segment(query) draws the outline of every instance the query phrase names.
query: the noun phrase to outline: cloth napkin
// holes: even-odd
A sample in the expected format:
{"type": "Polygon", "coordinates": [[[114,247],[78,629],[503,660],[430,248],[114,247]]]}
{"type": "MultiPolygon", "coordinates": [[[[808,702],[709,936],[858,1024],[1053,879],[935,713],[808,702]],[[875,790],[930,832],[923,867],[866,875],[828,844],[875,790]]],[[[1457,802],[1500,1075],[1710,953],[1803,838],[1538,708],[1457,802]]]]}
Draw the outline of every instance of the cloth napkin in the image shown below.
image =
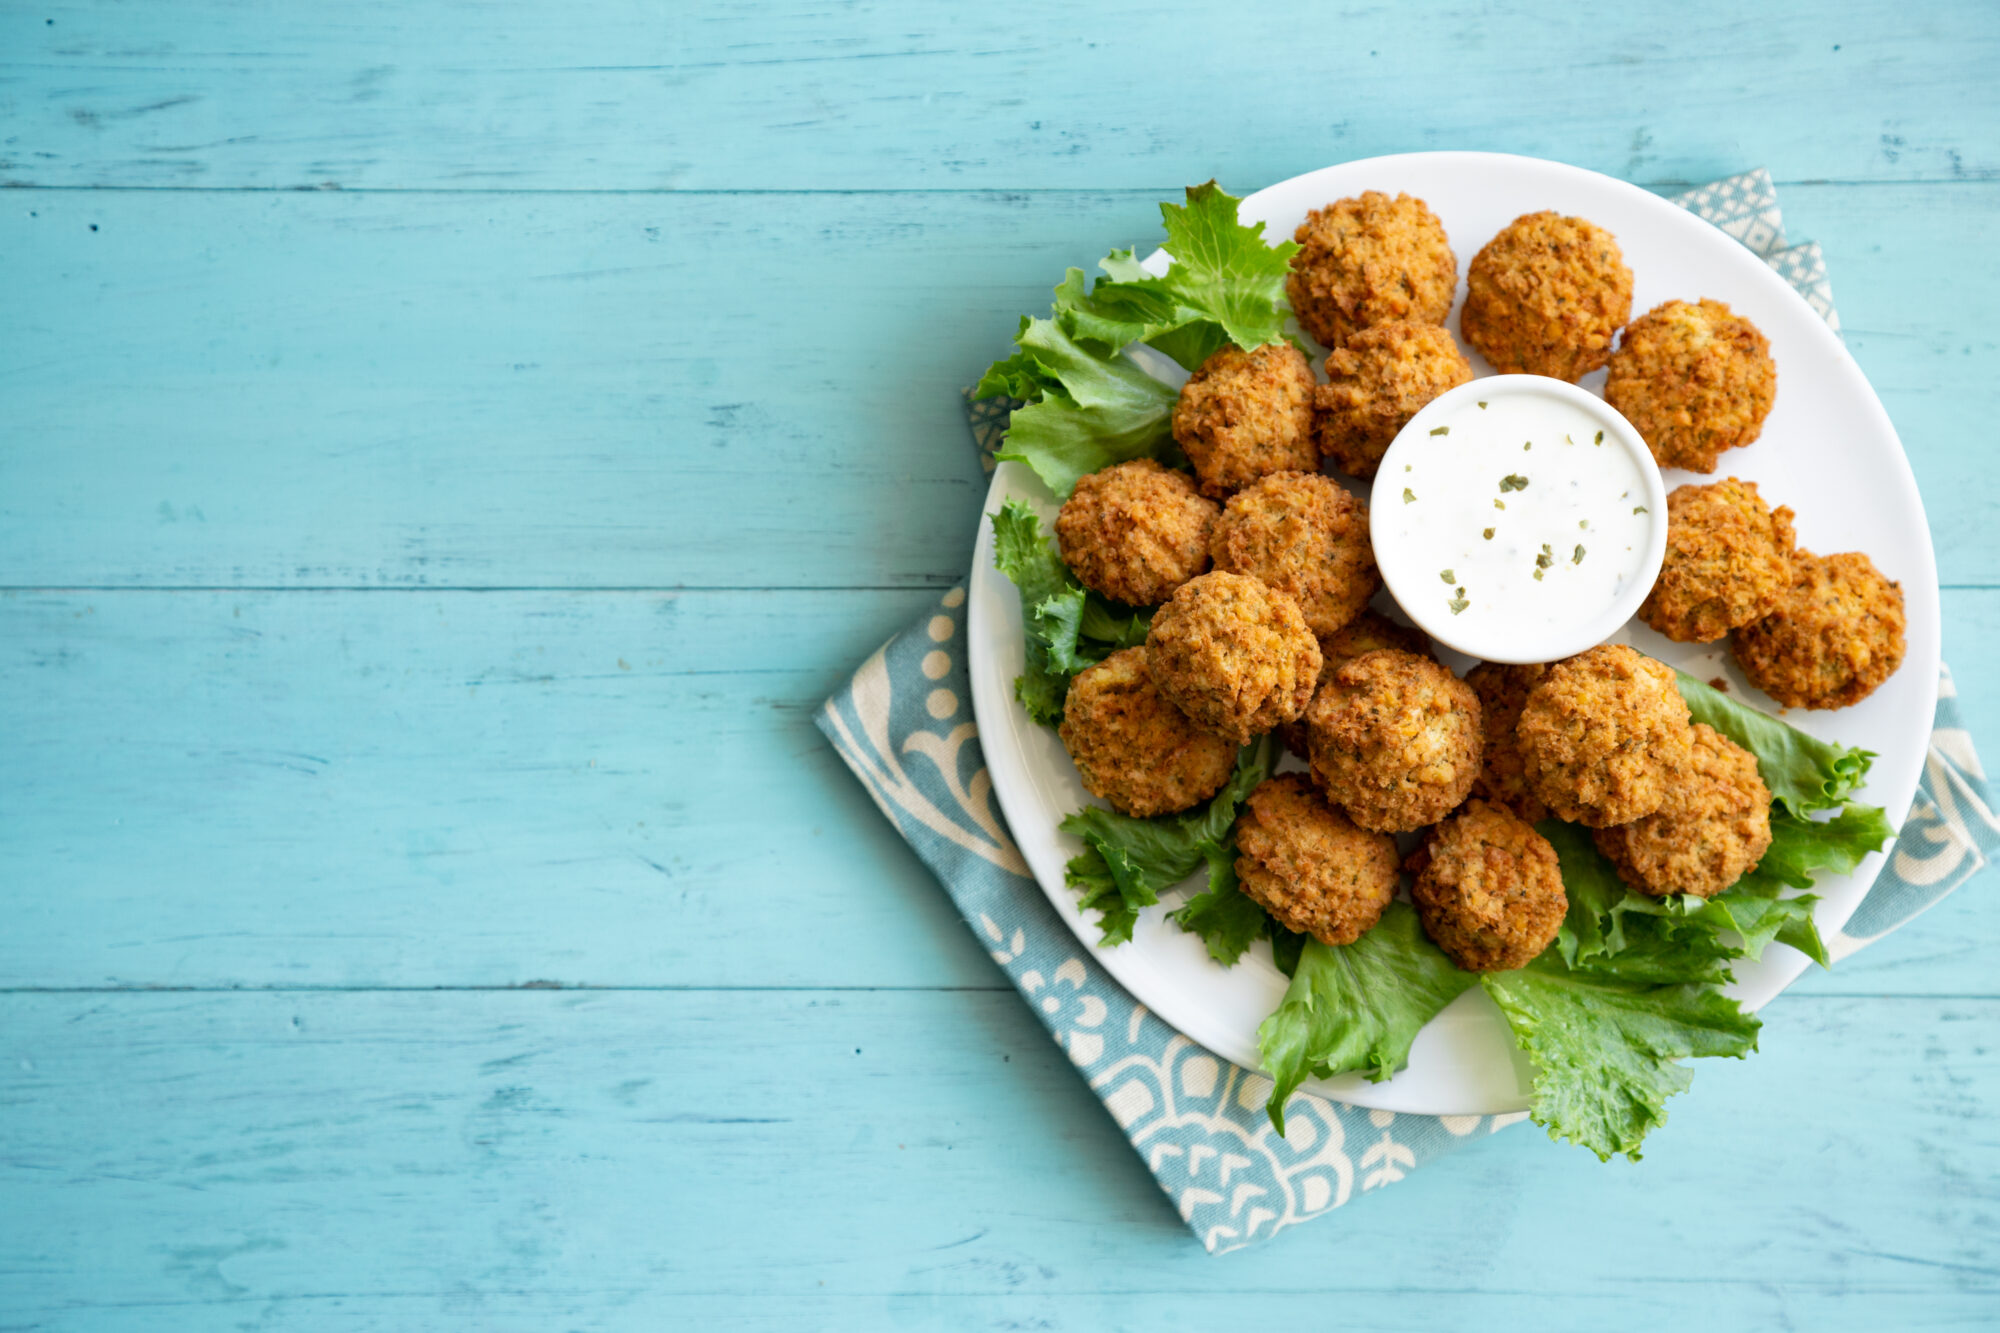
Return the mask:
{"type": "MultiPolygon", "coordinates": [[[[1471,1140],[1526,1118],[1525,1114],[1438,1117],[1362,1109],[1302,1092],[1289,1103],[1285,1135],[1272,1131],[1263,1108],[1272,1084],[1263,1075],[1217,1058],[1140,1005],[1097,963],[1047,901],[1009,835],[992,792],[972,717],[966,660],[965,588],[949,589],[915,624],[871,656],[818,714],[817,723],[887,816],[941,882],[978,938],[1092,1087],[1201,1244],[1213,1254],[1250,1246],[1391,1184],[1471,1140]]],[[[2000,828],[1947,671],[1943,677],[1924,778],[1895,849],[1860,908],[1828,946],[1836,960],[1895,930],[1979,872],[2000,845],[2000,828]]],[[[1773,183],[1761,169],[1702,187],[1674,200],[1750,247],[1790,281],[1836,331],[1838,323],[1819,246],[1786,244],[1773,183]]],[[[972,436],[989,461],[1006,423],[1006,404],[972,403],[972,436]]]]}

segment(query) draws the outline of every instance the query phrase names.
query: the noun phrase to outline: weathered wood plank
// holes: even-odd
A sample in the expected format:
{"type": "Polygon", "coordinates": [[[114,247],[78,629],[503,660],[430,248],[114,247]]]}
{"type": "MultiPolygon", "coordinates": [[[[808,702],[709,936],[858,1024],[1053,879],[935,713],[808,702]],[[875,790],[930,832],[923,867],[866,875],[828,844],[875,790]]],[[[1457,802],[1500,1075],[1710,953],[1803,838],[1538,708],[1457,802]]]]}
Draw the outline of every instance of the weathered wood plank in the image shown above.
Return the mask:
{"type": "Polygon", "coordinates": [[[1438,1319],[1544,1323],[1549,1302],[1631,1328],[1685,1327],[1692,1316],[1727,1325],[1860,1329],[1968,1326],[1991,1314],[2000,1284],[1993,1228],[2000,1146],[1985,1110],[2000,1091],[1994,1000],[1818,1000],[1785,1005],[1749,1061],[1704,1063],[1640,1166],[1608,1165],[1520,1126],[1264,1249],[1208,1262],[1075,1073],[1012,994],[513,993],[0,996],[0,1196],[0,1321],[51,1330],[355,1327],[469,1329],[864,1326],[1168,1327],[1237,1298],[1366,1329],[1435,1327],[1438,1319]]]}
{"type": "MultiPolygon", "coordinates": [[[[924,611],[925,593],[0,593],[0,904],[0,986],[506,986],[538,981],[611,986],[996,986],[999,979],[944,897],[810,725],[813,709],[873,647],[924,611]]],[[[1989,994],[2000,927],[1986,886],[1823,981],[1834,991],[1989,994]]],[[[2000,722],[2000,592],[1950,595],[1949,642],[1979,736],[2000,722]]]]}
{"type": "Polygon", "coordinates": [[[999,13],[797,1],[697,6],[595,5],[587,13],[534,3],[397,3],[245,9],[213,0],[159,10],[100,3],[10,8],[0,19],[0,181],[61,185],[323,188],[749,189],[1174,187],[1224,166],[1244,179],[1273,180],[1334,160],[1423,147],[1494,148],[1552,156],[1638,180],[1700,182],[1757,160],[1780,164],[1788,179],[1952,179],[2000,174],[1991,70],[2000,62],[2000,32],[1979,0],[1921,6],[1892,3],[1744,5],[1698,0],[1677,7],[1669,30],[1644,6],[1507,11],[1483,4],[1348,5],[1310,17],[1273,0],[1178,16],[1132,0],[1088,7],[1024,0],[999,13]]]}
{"type": "MultiPolygon", "coordinates": [[[[1149,193],[539,197],[29,193],[7,194],[0,230],[18,313],[0,336],[7,447],[0,450],[0,584],[16,586],[879,586],[940,584],[960,577],[984,480],[966,445],[957,393],[999,351],[1020,312],[1042,309],[1062,267],[1159,234],[1149,193]]],[[[1997,518],[1983,440],[2000,407],[1988,312],[2000,303],[2000,274],[1982,261],[2000,184],[1785,191],[1796,229],[1826,241],[1854,349],[1901,427],[1931,508],[1947,583],[2000,585],[2000,545],[1980,539],[1997,518]]]]}

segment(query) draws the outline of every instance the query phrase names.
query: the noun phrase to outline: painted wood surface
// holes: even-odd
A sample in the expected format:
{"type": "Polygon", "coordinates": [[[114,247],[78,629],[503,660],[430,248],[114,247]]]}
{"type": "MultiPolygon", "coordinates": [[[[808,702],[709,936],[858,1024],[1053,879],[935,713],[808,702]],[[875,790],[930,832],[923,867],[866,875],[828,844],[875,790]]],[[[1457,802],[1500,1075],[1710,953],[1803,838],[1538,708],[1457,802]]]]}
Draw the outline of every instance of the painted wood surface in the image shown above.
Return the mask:
{"type": "Polygon", "coordinates": [[[330,7],[186,2],[0,9],[0,515],[0,1329],[1132,1327],[1275,1321],[1360,1327],[1984,1327],[2000,1319],[1993,886],[1981,884],[1771,1007],[1759,1055],[1702,1069],[1641,1166],[1609,1166],[1515,1128],[1267,1248],[1214,1262],[1201,1255],[1101,1109],[810,727],[810,712],[859,659],[962,573],[982,484],[955,398],[1065,266],[1156,235],[1156,200],[1211,174],[1242,190],[1335,160],[1413,148],[1474,146],[1560,157],[1663,189],[1763,163],[1778,177],[1791,232],[1825,245],[1850,344],[1905,437],[1932,519],[1946,591],[1945,649],[1989,758],[2000,746],[2000,499],[1988,443],[1999,408],[1999,20],[1989,5],[1295,7],[493,4],[425,0],[330,7]]]}
{"type": "MultiPolygon", "coordinates": [[[[0,254],[21,256],[21,321],[2,334],[8,401],[40,447],[0,456],[0,583],[24,586],[810,587],[933,584],[961,577],[984,481],[964,441],[959,391],[1004,347],[1020,313],[1042,313],[1063,269],[1159,236],[1157,193],[444,196],[36,191],[0,193],[0,254]]],[[[2000,417],[2000,383],[1977,369],[1994,355],[2000,272],[1965,259],[1990,243],[2000,183],[1894,187],[1787,186],[1788,222],[1827,248],[1850,345],[1896,420],[1925,489],[1946,584],[2000,586],[2000,543],[1979,539],[1997,517],[1978,441],[2000,417]]]]}

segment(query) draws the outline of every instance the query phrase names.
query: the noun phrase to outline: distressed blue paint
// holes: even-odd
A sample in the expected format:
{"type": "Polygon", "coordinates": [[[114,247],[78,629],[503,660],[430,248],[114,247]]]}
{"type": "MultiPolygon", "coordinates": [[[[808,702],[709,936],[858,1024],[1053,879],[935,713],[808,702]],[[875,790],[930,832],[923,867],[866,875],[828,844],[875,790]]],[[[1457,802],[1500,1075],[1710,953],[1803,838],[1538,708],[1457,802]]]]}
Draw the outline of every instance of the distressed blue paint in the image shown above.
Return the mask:
{"type": "Polygon", "coordinates": [[[1825,245],[1848,339],[1907,441],[1938,535],[1951,660],[1977,734],[2000,744],[2000,497],[1987,440],[2000,413],[1997,20],[1982,4],[1638,9],[1358,6],[1305,19],[1297,6],[966,10],[826,4],[237,6],[53,5],[0,13],[0,181],[0,273],[0,909],[0,1327],[113,1328],[856,1326],[1156,1327],[1214,1321],[1436,1328],[1577,1323],[1855,1328],[1980,1325],[2000,1304],[1992,964],[2000,923],[1981,885],[1773,1007],[1762,1054],[1704,1070],[1641,1167],[1607,1167],[1517,1129],[1265,1250],[1214,1263],[1199,1254],[1096,1104],[809,728],[809,709],[964,560],[978,494],[953,395],[1062,267],[1151,234],[1157,194],[1214,173],[1241,189],[1340,158],[1433,145],[1545,153],[1660,186],[1765,163],[1781,181],[1789,230],[1825,245]]]}

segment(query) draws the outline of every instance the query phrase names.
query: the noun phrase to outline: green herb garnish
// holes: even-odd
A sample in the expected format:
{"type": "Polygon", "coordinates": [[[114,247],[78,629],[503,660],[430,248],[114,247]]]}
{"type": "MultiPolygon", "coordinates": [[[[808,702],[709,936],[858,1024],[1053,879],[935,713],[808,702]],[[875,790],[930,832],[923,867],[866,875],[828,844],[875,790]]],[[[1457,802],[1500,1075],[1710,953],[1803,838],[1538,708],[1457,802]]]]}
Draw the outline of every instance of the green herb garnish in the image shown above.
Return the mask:
{"type": "Polygon", "coordinates": [[[1449,426],[1441,426],[1431,430],[1429,433],[1432,436],[1449,435],[1449,426]]]}
{"type": "Polygon", "coordinates": [[[1594,444],[1601,445],[1604,437],[1604,432],[1600,430],[1595,434],[1594,444]]]}
{"type": "Polygon", "coordinates": [[[1489,527],[1483,530],[1483,535],[1484,539],[1489,540],[1493,539],[1495,532],[1495,528],[1489,527]]]}
{"type": "Polygon", "coordinates": [[[1529,484],[1528,478],[1520,474],[1509,474],[1500,481],[1499,488],[1502,492],[1518,491],[1526,488],[1529,484]]]}
{"type": "Polygon", "coordinates": [[[1410,488],[1404,487],[1402,494],[1403,501],[1407,504],[1415,501],[1416,497],[1410,488]]]}
{"type": "Polygon", "coordinates": [[[1579,543],[1575,548],[1572,560],[1572,564],[1580,564],[1585,555],[1585,547],[1579,543]]]}
{"type": "Polygon", "coordinates": [[[1455,589],[1455,597],[1447,604],[1454,615],[1462,613],[1469,605],[1463,586],[1455,589]]]}
{"type": "Polygon", "coordinates": [[[1441,571],[1440,579],[1447,584],[1451,584],[1455,583],[1454,571],[1448,568],[1441,571]]]}

